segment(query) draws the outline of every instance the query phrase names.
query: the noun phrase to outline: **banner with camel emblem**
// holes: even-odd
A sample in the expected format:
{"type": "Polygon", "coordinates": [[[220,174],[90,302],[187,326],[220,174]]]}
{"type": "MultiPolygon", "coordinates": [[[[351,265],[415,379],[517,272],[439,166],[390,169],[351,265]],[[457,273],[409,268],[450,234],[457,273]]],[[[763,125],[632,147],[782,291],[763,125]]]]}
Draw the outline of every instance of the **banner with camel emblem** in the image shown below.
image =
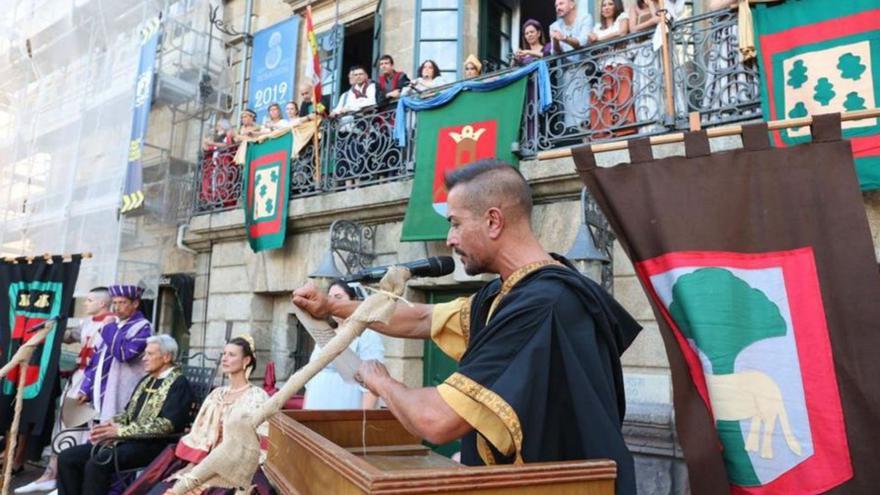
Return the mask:
{"type": "Polygon", "coordinates": [[[246,151],[245,174],[243,186],[245,222],[249,244],[254,252],[283,247],[286,236],[286,230],[290,183],[290,163],[293,138],[289,131],[280,136],[268,139],[262,142],[249,142],[246,151]]]}
{"type": "Polygon", "coordinates": [[[710,154],[706,132],[686,134],[686,156],[654,160],[647,138],[630,141],[631,164],[599,169],[588,146],[574,150],[579,174],[599,204],[629,256],[659,324],[673,377],[676,423],[693,493],[734,494],[821,493],[838,488],[844,493],[869,493],[880,481],[874,449],[880,439],[880,390],[869,380],[853,378],[880,375],[880,361],[870,354],[880,347],[880,332],[873,332],[880,315],[876,300],[880,284],[871,236],[848,143],[841,140],[840,118],[838,114],[816,117],[812,131],[813,143],[782,149],[771,148],[766,124],[744,127],[744,149],[710,154]]]}
{"type": "MultiPolygon", "coordinates": [[[[3,365],[14,355],[16,351],[36,333],[40,324],[52,318],[59,318],[56,328],[48,333],[44,342],[36,348],[26,370],[20,431],[30,431],[32,446],[38,447],[47,443],[43,440],[51,433],[54,416],[54,402],[59,391],[59,366],[62,338],[66,324],[66,317],[70,313],[82,255],[76,255],[66,261],[61,256],[47,257],[9,259],[0,262],[0,352],[3,365]]],[[[13,405],[19,378],[19,371],[16,367],[0,383],[0,426],[5,432],[10,427],[13,405]]],[[[42,450],[36,447],[35,452],[42,450]]]]}
{"type": "MultiPolygon", "coordinates": [[[[826,0],[788,0],[779,4],[756,5],[754,16],[760,75],[762,104],[765,120],[778,120],[825,113],[862,110],[876,108],[880,105],[880,3],[876,0],[849,0],[829,5],[826,0]]],[[[880,118],[851,121],[844,123],[844,137],[851,140],[855,165],[862,190],[880,189],[880,118]]],[[[773,130],[774,143],[778,146],[789,146],[809,141],[808,128],[773,130]]]]}
{"type": "Polygon", "coordinates": [[[518,142],[527,78],[522,78],[504,87],[488,92],[474,92],[464,91],[456,96],[450,103],[438,108],[418,112],[415,177],[412,192],[403,225],[401,241],[441,240],[446,238],[448,227],[446,216],[446,191],[444,185],[444,175],[449,171],[484,158],[499,158],[516,166],[519,162],[513,152],[513,145],[518,142]]]}

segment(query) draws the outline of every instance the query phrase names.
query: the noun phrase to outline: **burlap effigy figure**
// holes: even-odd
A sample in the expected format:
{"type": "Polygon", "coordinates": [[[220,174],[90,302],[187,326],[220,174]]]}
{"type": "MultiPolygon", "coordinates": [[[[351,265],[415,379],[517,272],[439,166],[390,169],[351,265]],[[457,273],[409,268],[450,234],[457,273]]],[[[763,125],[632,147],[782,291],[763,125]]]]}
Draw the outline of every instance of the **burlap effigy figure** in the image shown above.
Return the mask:
{"type": "MultiPolygon", "coordinates": [[[[322,349],[318,359],[309,363],[291,376],[280,390],[258,410],[227,418],[223,426],[223,441],[215,448],[197,465],[177,481],[170,492],[181,495],[200,486],[211,487],[234,488],[240,493],[248,493],[252,478],[259,464],[260,443],[255,431],[257,427],[281,409],[284,403],[298,391],[315,375],[334,360],[340,354],[373,322],[387,323],[393,313],[397,297],[401,295],[410,276],[409,270],[401,267],[392,267],[379,283],[380,290],[366,299],[339,329],[335,337],[322,349]]],[[[307,327],[321,324],[304,311],[294,306],[294,311],[301,323],[307,327]]]]}

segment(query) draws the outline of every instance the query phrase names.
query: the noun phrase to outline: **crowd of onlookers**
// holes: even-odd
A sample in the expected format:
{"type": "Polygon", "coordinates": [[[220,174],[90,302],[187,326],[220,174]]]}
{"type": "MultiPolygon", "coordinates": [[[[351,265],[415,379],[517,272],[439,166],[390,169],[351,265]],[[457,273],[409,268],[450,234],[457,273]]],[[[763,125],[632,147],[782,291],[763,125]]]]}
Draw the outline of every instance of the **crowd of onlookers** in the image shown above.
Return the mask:
{"type": "MultiPolygon", "coordinates": [[[[594,140],[627,135],[657,127],[664,99],[658,37],[651,35],[665,15],[675,20],[683,15],[685,0],[667,0],[662,11],[658,0],[637,0],[625,9],[622,0],[599,0],[597,18],[579,10],[577,0],[555,0],[556,20],[546,28],[539,20],[529,19],[522,23],[520,46],[510,54],[510,66],[525,66],[546,57],[556,56],[550,67],[555,106],[553,128],[594,140]],[[613,40],[637,33],[646,34],[618,43],[613,40]]],[[[218,119],[212,134],[205,139],[204,150],[208,152],[313,120],[318,115],[338,120],[339,162],[353,161],[365,151],[374,151],[369,143],[345,141],[355,139],[355,113],[369,107],[386,108],[402,96],[413,95],[429,96],[450,82],[435,61],[428,59],[420,64],[414,78],[396,69],[392,55],[381,55],[377,63],[378,76],[372,81],[366,66],[354,65],[348,71],[349,89],[340,94],[333,108],[325,95],[318,106],[313,103],[313,87],[308,83],[299,87],[300,102],[272,103],[263,122],[258,124],[253,110],[242,110],[240,126],[235,130],[227,119],[218,119]]],[[[725,72],[724,68],[707,67],[705,88],[687,90],[704,95],[699,104],[707,108],[734,106],[743,93],[740,87],[715,74],[725,72]]],[[[485,64],[471,53],[462,65],[464,79],[480,77],[485,64]]],[[[214,181],[218,171],[225,175],[238,172],[228,168],[232,157],[226,157],[227,164],[209,164],[203,172],[203,181],[214,181]]],[[[686,113],[684,89],[675,87],[676,112],[686,113]]],[[[737,0],[708,0],[708,9],[715,10],[734,6],[737,0]]],[[[389,128],[381,131],[389,135],[393,117],[370,120],[389,128]]],[[[731,60],[715,57],[714,64],[737,64],[739,58],[733,53],[731,60]]],[[[362,172],[360,165],[350,163],[345,170],[350,176],[362,172]]],[[[216,203],[214,193],[201,199],[216,203]]],[[[223,199],[224,204],[237,201],[237,196],[223,199]]],[[[529,133],[534,135],[536,125],[530,122],[529,133]]],[[[202,189],[213,190],[206,182],[202,189]]]]}

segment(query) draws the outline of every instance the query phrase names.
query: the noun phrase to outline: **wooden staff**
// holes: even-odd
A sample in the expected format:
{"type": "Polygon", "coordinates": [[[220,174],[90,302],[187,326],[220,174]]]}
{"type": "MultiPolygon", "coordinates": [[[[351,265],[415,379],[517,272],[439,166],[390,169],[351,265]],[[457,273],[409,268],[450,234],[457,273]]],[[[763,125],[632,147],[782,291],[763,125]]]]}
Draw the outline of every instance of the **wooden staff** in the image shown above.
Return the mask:
{"type": "MultiPolygon", "coordinates": [[[[812,116],[802,118],[767,121],[768,131],[808,126],[812,123],[812,116]]],[[[841,113],[841,121],[853,121],[880,117],[880,108],[875,108],[841,113]]],[[[742,133],[742,125],[731,125],[706,129],[706,133],[709,138],[738,135],[742,133]]],[[[614,142],[592,145],[592,152],[597,153],[624,150],[628,148],[628,139],[614,142]]],[[[670,144],[684,141],[684,133],[679,132],[650,137],[650,145],[670,144]]],[[[538,160],[546,160],[570,157],[572,148],[562,148],[554,150],[542,151],[537,154],[538,160]]]]}
{"type": "Polygon", "coordinates": [[[17,366],[19,370],[19,378],[15,401],[13,420],[8,435],[5,457],[5,462],[1,494],[8,495],[17,441],[25,384],[27,366],[35,349],[45,338],[47,334],[55,329],[56,320],[52,319],[45,322],[44,327],[23,344],[19,348],[6,365],[0,371],[0,378],[7,376],[10,371],[17,366]]]}

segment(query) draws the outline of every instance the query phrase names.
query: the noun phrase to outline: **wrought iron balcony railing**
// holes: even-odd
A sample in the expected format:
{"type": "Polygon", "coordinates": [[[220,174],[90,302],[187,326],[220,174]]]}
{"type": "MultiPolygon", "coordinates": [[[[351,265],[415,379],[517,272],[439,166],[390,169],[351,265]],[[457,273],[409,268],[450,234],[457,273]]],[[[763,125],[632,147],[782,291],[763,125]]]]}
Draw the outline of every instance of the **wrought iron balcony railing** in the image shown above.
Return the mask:
{"type": "MultiPolygon", "coordinates": [[[[654,47],[653,30],[632,34],[545,59],[549,66],[553,103],[548,112],[538,113],[536,73],[530,74],[524,106],[519,144],[519,155],[527,159],[540,151],[589,142],[606,141],[641,135],[652,135],[688,127],[688,113],[699,112],[704,127],[760,117],[760,99],[756,67],[742,64],[738,49],[737,18],[735,11],[722,10],[680,20],[670,26],[667,44],[654,47]],[[668,50],[671,90],[665,87],[664,49],[668,50]]],[[[293,198],[338,191],[408,178],[413,175],[414,138],[402,149],[393,139],[395,107],[370,108],[322,121],[316,161],[314,145],[309,144],[292,163],[291,190],[293,198]]],[[[236,147],[205,152],[197,182],[198,190],[196,212],[218,211],[236,206],[241,192],[242,171],[232,160],[236,147]]],[[[417,120],[413,114],[407,114],[407,130],[414,137],[417,120]]],[[[482,75],[478,79],[496,77],[506,70],[482,75]]]]}

